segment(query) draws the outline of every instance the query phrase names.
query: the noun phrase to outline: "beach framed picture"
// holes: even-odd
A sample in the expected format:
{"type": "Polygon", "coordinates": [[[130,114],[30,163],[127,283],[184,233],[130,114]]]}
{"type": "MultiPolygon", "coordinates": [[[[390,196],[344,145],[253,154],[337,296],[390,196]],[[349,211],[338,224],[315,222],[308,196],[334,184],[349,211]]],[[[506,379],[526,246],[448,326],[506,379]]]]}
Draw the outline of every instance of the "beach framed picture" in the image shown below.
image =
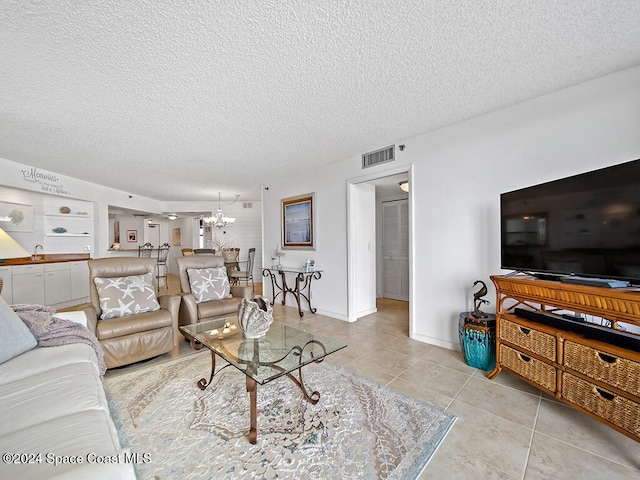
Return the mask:
{"type": "Polygon", "coordinates": [[[315,193],[308,194],[285,198],[281,200],[282,230],[282,249],[315,250],[314,229],[314,207],[315,193]]]}

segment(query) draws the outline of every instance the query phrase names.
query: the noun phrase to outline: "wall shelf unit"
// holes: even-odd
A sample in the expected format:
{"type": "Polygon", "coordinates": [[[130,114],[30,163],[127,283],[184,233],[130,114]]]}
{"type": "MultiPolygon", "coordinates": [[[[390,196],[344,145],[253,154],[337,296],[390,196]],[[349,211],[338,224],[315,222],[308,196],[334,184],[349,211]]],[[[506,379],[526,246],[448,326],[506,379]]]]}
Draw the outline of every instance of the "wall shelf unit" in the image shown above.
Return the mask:
{"type": "Polygon", "coordinates": [[[48,253],[85,253],[94,251],[94,229],[93,204],[89,202],[59,197],[46,198],[44,206],[43,225],[45,246],[44,251],[48,253]],[[63,233],[56,233],[54,229],[64,229],[63,233]]]}

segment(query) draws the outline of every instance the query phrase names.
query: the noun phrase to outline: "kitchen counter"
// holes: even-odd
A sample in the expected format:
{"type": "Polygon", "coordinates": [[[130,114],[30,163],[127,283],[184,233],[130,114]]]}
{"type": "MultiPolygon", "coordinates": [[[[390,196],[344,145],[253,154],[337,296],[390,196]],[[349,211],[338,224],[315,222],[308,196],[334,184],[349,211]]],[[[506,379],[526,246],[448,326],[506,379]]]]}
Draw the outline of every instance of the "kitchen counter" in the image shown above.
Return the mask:
{"type": "Polygon", "coordinates": [[[70,254],[39,254],[37,259],[33,259],[29,257],[8,259],[4,260],[0,260],[0,265],[5,266],[24,265],[41,264],[78,261],[86,260],[90,260],[90,254],[70,254]]]}

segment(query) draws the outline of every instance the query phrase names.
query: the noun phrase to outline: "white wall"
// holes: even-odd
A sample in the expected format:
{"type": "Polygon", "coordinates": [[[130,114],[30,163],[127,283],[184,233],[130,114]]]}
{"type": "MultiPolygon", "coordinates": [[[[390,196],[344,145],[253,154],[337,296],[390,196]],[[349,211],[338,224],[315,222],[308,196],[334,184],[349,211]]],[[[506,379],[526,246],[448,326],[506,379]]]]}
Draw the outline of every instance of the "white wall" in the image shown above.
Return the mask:
{"type": "MultiPolygon", "coordinates": [[[[500,274],[499,245],[499,193],[618,163],[640,158],[640,67],[636,67],[424,135],[395,141],[407,146],[394,163],[361,170],[359,155],[301,175],[283,178],[264,193],[264,243],[267,249],[279,242],[279,211],[281,198],[311,192],[316,192],[316,216],[317,250],[312,253],[318,267],[324,269],[323,278],[314,284],[314,302],[319,312],[343,319],[347,319],[347,268],[346,183],[362,177],[393,170],[403,165],[413,166],[411,186],[412,258],[410,329],[413,338],[451,348],[458,348],[457,329],[458,313],[472,308],[472,286],[475,279],[488,280],[490,275],[500,274]]],[[[289,252],[282,264],[297,264],[310,254],[303,252],[289,252]]],[[[371,145],[370,151],[384,145],[371,145]]]]}

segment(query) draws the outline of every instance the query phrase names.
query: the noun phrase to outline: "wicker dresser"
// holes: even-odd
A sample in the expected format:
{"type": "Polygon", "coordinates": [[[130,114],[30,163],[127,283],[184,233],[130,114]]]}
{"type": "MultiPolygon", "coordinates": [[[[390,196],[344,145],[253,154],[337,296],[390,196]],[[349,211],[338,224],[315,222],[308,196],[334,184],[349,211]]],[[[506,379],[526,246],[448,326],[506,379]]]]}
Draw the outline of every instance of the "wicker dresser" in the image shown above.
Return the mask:
{"type": "Polygon", "coordinates": [[[491,276],[497,291],[496,315],[496,368],[486,376],[493,378],[503,369],[510,371],[536,387],[640,442],[640,353],[636,347],[622,347],[594,336],[577,333],[559,316],[553,314],[553,310],[563,310],[602,317],[610,321],[613,328],[617,328],[619,322],[640,326],[640,288],[612,289],[542,280],[526,275],[509,276],[491,276]],[[516,307],[532,312],[543,313],[546,317],[559,319],[550,325],[516,315],[516,307]]]}

